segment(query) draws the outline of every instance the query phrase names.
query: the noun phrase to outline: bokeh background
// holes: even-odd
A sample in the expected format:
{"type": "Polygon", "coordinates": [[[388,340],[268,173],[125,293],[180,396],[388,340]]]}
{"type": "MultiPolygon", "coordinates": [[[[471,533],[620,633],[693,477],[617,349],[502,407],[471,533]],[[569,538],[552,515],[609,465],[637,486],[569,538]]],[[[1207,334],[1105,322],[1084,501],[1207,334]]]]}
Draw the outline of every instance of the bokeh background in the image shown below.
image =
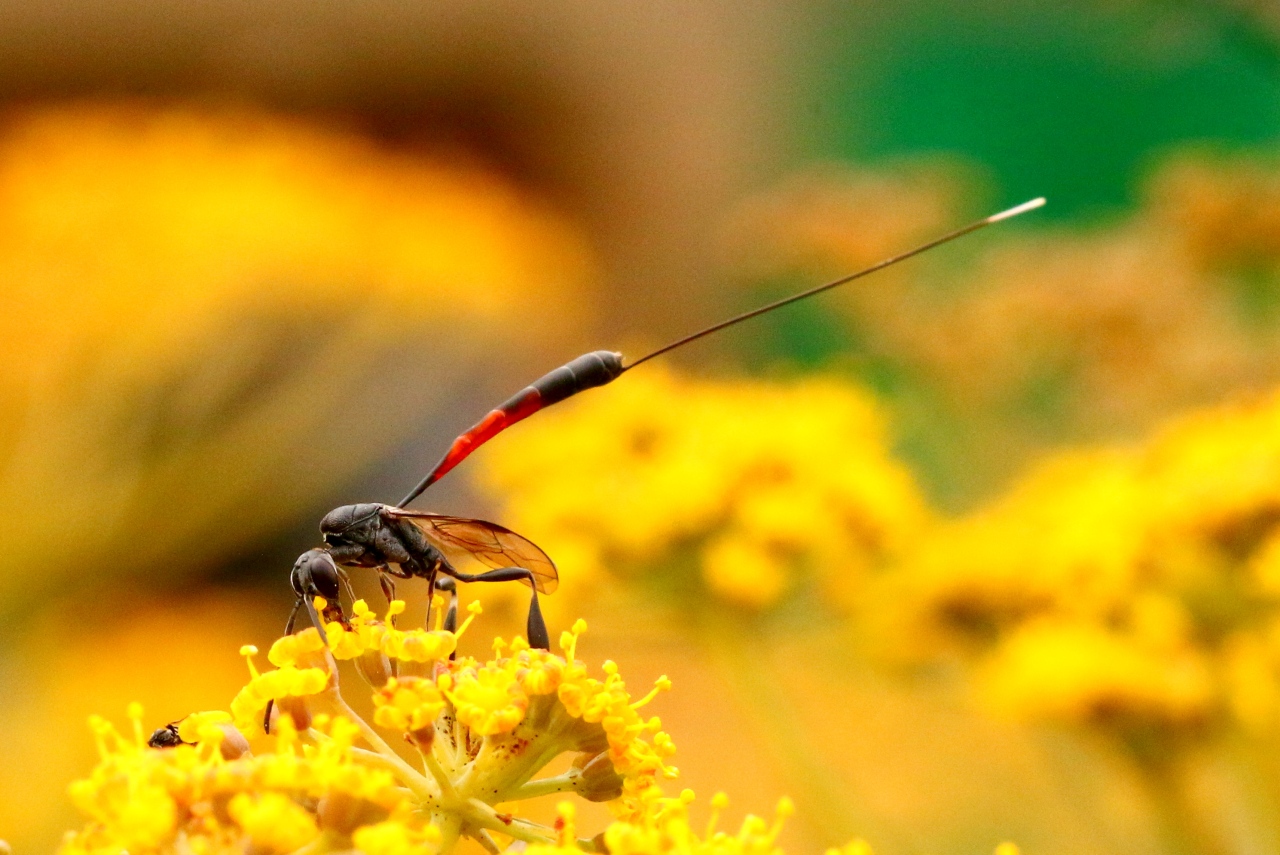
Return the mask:
{"type": "MultiPolygon", "coordinates": [[[[547,369],[600,346],[636,353],[761,301],[870,263],[967,220],[1043,194],[1048,208],[843,290],[705,341],[511,430],[430,491],[424,507],[498,519],[543,544],[560,563],[563,589],[543,603],[555,630],[587,616],[586,658],[615,658],[637,685],[669,672],[677,688],[657,703],[689,787],[730,792],[734,811],[765,811],[785,792],[799,807],[784,844],[811,853],[861,835],[884,855],[985,852],[1009,838],[1031,853],[1280,853],[1280,12],[1254,0],[900,0],[894,3],[258,2],[0,3],[0,833],[19,853],[47,851],[77,820],[63,791],[93,760],[85,716],[142,701],[156,724],[225,704],[244,679],[238,645],[272,640],[292,603],[286,574],[328,508],[353,501],[395,501],[482,412],[547,369]]],[[[494,587],[478,635],[517,630],[524,597],[494,587]]]]}

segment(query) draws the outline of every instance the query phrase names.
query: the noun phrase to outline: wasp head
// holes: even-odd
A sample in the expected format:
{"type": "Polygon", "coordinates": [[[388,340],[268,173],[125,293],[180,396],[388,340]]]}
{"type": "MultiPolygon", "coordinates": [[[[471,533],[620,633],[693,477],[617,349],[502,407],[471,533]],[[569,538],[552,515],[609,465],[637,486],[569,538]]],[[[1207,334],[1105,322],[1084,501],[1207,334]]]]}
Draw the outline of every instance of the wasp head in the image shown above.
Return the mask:
{"type": "Polygon", "coordinates": [[[341,572],[329,552],[324,549],[311,549],[299,557],[293,566],[290,579],[294,591],[299,598],[309,602],[317,596],[324,597],[326,604],[323,613],[325,620],[346,624],[340,601],[341,572]]]}

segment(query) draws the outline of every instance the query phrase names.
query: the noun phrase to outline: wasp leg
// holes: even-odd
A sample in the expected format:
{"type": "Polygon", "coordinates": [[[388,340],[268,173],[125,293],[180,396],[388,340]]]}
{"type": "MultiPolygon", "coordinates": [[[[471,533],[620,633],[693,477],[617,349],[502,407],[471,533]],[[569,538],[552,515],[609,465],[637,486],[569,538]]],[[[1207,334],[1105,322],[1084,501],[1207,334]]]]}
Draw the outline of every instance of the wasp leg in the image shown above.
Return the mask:
{"type": "MultiPolygon", "coordinates": [[[[303,602],[303,598],[299,598],[296,602],[287,621],[283,635],[288,636],[292,634],[298,614],[303,602]]],[[[270,718],[274,703],[274,699],[269,699],[268,703],[265,709],[263,722],[264,732],[270,734],[270,718]]]]}
{"type": "MultiPolygon", "coordinates": [[[[443,623],[443,628],[450,633],[457,631],[457,623],[458,599],[456,582],[451,577],[442,575],[436,580],[435,589],[449,593],[449,605],[443,623]]],[[[456,659],[456,648],[450,655],[450,660],[456,659]]]]}
{"type": "Polygon", "coordinates": [[[357,598],[356,597],[348,575],[340,566],[338,569],[339,574],[339,578],[353,606],[357,598]]]}
{"type": "MultiPolygon", "coordinates": [[[[379,583],[388,605],[395,599],[396,591],[395,581],[381,567],[378,572],[379,583]]],[[[392,677],[398,677],[398,660],[392,659],[390,661],[392,677]]],[[[396,624],[396,616],[393,614],[389,614],[388,621],[393,630],[396,624]]]]}
{"type": "MultiPolygon", "coordinates": [[[[388,605],[395,599],[396,589],[395,583],[386,572],[379,571],[378,577],[381,588],[388,605]]],[[[389,619],[393,629],[395,626],[395,615],[391,615],[389,619]]]]}
{"type": "Polygon", "coordinates": [[[550,647],[549,633],[541,611],[536,588],[532,592],[526,630],[531,647],[549,651],[550,647]]]}
{"type": "Polygon", "coordinates": [[[536,579],[532,572],[524,568],[508,567],[493,570],[478,574],[468,574],[455,571],[452,575],[458,580],[464,582],[481,582],[528,581],[533,589],[527,622],[527,636],[531,647],[550,650],[549,634],[541,612],[535,585],[536,579]]]}
{"type": "Polygon", "coordinates": [[[424,628],[429,628],[431,625],[432,613],[435,601],[436,582],[438,577],[436,570],[433,568],[426,572],[425,576],[428,582],[428,588],[429,594],[424,624],[424,628]]]}
{"type": "Polygon", "coordinates": [[[449,605],[444,622],[443,628],[451,633],[457,630],[457,589],[455,580],[447,576],[441,576],[435,583],[436,590],[446,592],[450,597],[449,605]]]}

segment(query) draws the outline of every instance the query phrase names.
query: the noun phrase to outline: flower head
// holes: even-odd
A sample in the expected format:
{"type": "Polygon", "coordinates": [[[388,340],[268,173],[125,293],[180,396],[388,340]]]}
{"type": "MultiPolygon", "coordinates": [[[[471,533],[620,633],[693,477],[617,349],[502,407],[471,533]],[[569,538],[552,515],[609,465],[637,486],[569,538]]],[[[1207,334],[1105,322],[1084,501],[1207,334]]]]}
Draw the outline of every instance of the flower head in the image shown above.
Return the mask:
{"type": "Polygon", "coordinates": [[[855,601],[868,572],[899,553],[928,519],[925,502],[908,470],[888,455],[883,414],[873,400],[857,388],[824,378],[780,383],[693,380],[658,369],[547,414],[526,428],[518,452],[495,446],[480,463],[482,480],[507,506],[506,517],[552,549],[573,572],[567,584],[583,589],[604,573],[663,573],[681,565],[676,558],[688,551],[696,562],[703,588],[717,599],[753,610],[773,605],[810,575],[839,606],[855,601]]]}
{"type": "MultiPolygon", "coordinates": [[[[276,668],[259,672],[252,645],[241,648],[249,667],[249,682],[231,702],[231,712],[198,712],[175,724],[172,748],[151,748],[143,737],[140,709],[131,709],[134,735],[127,739],[101,718],[92,721],[102,754],[97,769],[71,787],[72,800],[90,818],[89,826],[63,843],[68,855],[122,849],[132,852],[291,852],[323,838],[329,848],[359,848],[370,855],[433,855],[465,835],[489,842],[493,833],[533,843],[554,841],[554,831],[497,811],[497,805],[552,793],[575,793],[588,800],[613,802],[619,816],[639,816],[658,781],[677,774],[667,762],[674,748],[656,718],[643,719],[638,711],[670,683],[664,677],[645,698],[632,698],[614,664],[607,661],[597,677],[575,654],[586,625],[580,621],[561,638],[563,656],[532,648],[521,638],[496,641],[491,659],[448,658],[479,606],[458,631],[390,628],[361,602],[354,605],[350,627],[329,623],[326,644],[313,627],[275,641],[267,657],[276,668]],[[361,719],[341,696],[337,659],[357,660],[375,653],[402,664],[430,663],[428,675],[394,675],[373,690],[373,725],[361,719]],[[575,756],[568,772],[535,780],[545,765],[564,753],[575,756]],[[412,764],[391,749],[382,733],[413,746],[419,757],[412,764]],[[262,732],[262,714],[271,702],[280,710],[269,735],[262,732]]],[[[395,602],[387,618],[404,608],[395,602]]]]}

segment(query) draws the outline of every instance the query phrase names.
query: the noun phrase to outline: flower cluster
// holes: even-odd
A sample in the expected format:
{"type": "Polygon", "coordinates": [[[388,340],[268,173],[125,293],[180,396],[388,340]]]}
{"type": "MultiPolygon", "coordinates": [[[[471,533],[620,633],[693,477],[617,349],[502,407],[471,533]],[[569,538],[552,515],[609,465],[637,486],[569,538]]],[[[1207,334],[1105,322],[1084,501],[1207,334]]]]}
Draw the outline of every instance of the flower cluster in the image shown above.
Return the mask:
{"type": "MultiPolygon", "coordinates": [[[[683,790],[678,797],[667,797],[655,788],[644,794],[641,801],[642,811],[629,822],[614,822],[591,841],[594,851],[617,855],[653,855],[658,852],[673,855],[784,855],[777,841],[786,819],[794,813],[794,806],[789,798],[779,800],[772,822],[748,813],[735,834],[718,829],[720,814],[729,805],[725,793],[717,793],[711,801],[711,815],[703,829],[696,829],[690,822],[688,808],[696,798],[691,790],[683,790]]],[[[555,844],[539,844],[527,848],[528,855],[580,855],[583,851],[581,841],[576,837],[575,812],[571,804],[563,803],[559,806],[559,837],[555,844]]],[[[826,855],[873,855],[871,847],[859,838],[838,849],[828,849],[826,855]]],[[[1020,855],[1017,846],[1004,842],[995,849],[995,855],[1020,855]]]]}
{"type": "MultiPolygon", "coordinates": [[[[304,738],[285,716],[276,731],[271,752],[255,755],[227,713],[201,713],[188,717],[176,729],[182,742],[171,749],[151,748],[144,738],[139,707],[131,708],[133,738],[125,737],[101,718],[90,721],[98,739],[101,761],[90,777],[74,782],[69,791],[74,802],[91,820],[88,828],[63,842],[64,855],[118,852],[290,852],[323,838],[336,841],[357,832],[376,834],[390,821],[425,841],[439,840],[433,831],[412,819],[412,804],[391,771],[363,762],[354,744],[360,730],[343,718],[317,720],[304,738]]],[[[424,846],[394,851],[427,853],[424,846]]]]}
{"type": "Polygon", "coordinates": [[[494,835],[537,844],[556,841],[555,831],[497,810],[495,806],[553,793],[575,794],[590,801],[607,802],[622,821],[642,816],[658,782],[677,774],[667,761],[675,749],[657,717],[645,719],[638,711],[670,684],[664,677],[643,698],[633,699],[611,661],[598,679],[574,656],[584,623],[561,635],[562,656],[529,647],[521,638],[495,642],[495,656],[486,662],[456,655],[457,641],[480,608],[455,633],[441,628],[400,630],[389,622],[404,606],[397,600],[384,621],[357,601],[350,626],[329,622],[325,642],[314,627],[276,641],[268,655],[276,669],[259,672],[251,645],[241,651],[249,660],[250,680],[225,712],[198,713],[157,733],[176,748],[160,749],[145,741],[138,708],[132,710],[134,738],[121,737],[108,723],[94,719],[102,760],[90,776],[71,785],[73,801],[92,820],[85,830],[66,839],[64,855],[115,852],[291,852],[305,846],[310,853],[354,848],[371,855],[421,855],[450,850],[460,837],[471,837],[495,852],[494,835]],[[354,661],[362,674],[377,675],[372,726],[354,712],[339,692],[338,660],[354,661]],[[398,734],[418,755],[414,765],[390,748],[381,733],[398,734]],[[567,752],[575,756],[567,772],[534,779],[549,763],[567,752]],[[262,734],[262,721],[270,708],[271,735],[262,734]]]}
{"type": "MultiPolygon", "coordinates": [[[[671,853],[675,855],[782,855],[776,841],[785,819],[794,812],[790,799],[782,799],[778,805],[775,818],[771,823],[752,815],[746,817],[735,835],[717,830],[719,814],[727,804],[727,798],[721,793],[713,797],[711,817],[702,835],[690,825],[687,808],[694,800],[693,791],[685,790],[677,797],[666,797],[656,788],[644,793],[640,802],[641,811],[628,822],[614,822],[593,840],[596,850],[615,855],[651,855],[655,853],[671,853]]],[[[579,855],[582,851],[576,839],[575,812],[571,803],[560,804],[560,833],[556,843],[528,847],[528,855],[579,855]]]]}
{"type": "Polygon", "coordinates": [[[885,581],[868,605],[868,621],[887,649],[928,656],[949,648],[977,653],[982,691],[997,705],[1028,716],[1104,725],[1129,735],[1153,729],[1189,734],[1230,719],[1256,729],[1280,722],[1280,397],[1279,393],[1252,403],[1199,412],[1175,421],[1142,445],[1064,454],[1035,470],[1005,496],[967,516],[938,526],[885,581]]]}
{"type": "MultiPolygon", "coordinates": [[[[448,375],[459,365],[498,364],[503,347],[523,351],[579,323],[589,308],[589,253],[575,225],[513,179],[469,160],[393,148],[334,124],[244,106],[78,100],[8,108],[0,120],[0,277],[6,294],[0,325],[7,357],[0,366],[0,435],[13,462],[0,473],[0,538],[10,546],[0,582],[0,616],[18,628],[4,647],[5,683],[30,687],[0,698],[0,723],[14,746],[49,745],[90,710],[124,708],[110,677],[91,678],[73,660],[81,645],[114,643],[101,632],[52,638],[57,590],[119,590],[129,578],[155,595],[130,611],[146,623],[183,609],[148,580],[201,573],[211,563],[281,529],[396,447],[447,401],[448,375]],[[358,431],[331,414],[333,401],[373,416],[358,431]],[[428,343],[441,383],[424,384],[415,349],[428,343]],[[37,544],[62,540],[57,558],[37,544]]],[[[0,764],[0,831],[22,850],[48,840],[64,822],[58,794],[86,745],[71,739],[54,752],[15,748],[0,764]]],[[[212,668],[214,646],[244,630],[196,613],[179,632],[200,638],[212,668]]],[[[154,660],[153,648],[138,642],[94,659],[100,668],[128,674],[154,660]]],[[[154,711],[183,701],[161,688],[168,677],[139,690],[154,711]]],[[[130,619],[105,635],[142,641],[144,627],[130,619]]],[[[195,698],[224,679],[189,680],[181,695],[195,698]]],[[[240,626],[251,625],[263,606],[240,599],[240,626]]],[[[199,659],[189,647],[178,658],[199,659]]]]}
{"type": "Polygon", "coordinates": [[[929,517],[922,498],[908,470],[889,456],[881,411],[871,398],[856,388],[832,380],[808,379],[787,383],[694,380],[646,366],[645,372],[544,415],[523,430],[520,445],[496,445],[483,457],[481,479],[505,505],[504,518],[561,557],[570,595],[614,567],[664,578],[672,586],[688,585],[687,556],[692,556],[704,587],[725,600],[756,609],[774,604],[807,573],[841,604],[854,601],[866,573],[903,549],[929,517]]]}

